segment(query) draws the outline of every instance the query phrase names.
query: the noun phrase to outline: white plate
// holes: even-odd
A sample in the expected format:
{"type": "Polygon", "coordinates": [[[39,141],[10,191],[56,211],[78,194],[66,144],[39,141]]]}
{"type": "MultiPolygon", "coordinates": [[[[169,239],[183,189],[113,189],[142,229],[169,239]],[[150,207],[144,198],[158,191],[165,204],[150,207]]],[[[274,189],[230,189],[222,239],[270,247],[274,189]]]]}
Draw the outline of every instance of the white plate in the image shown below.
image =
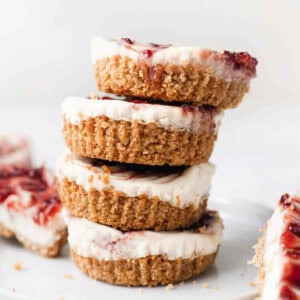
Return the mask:
{"type": "Polygon", "coordinates": [[[203,299],[207,300],[246,299],[252,299],[255,294],[256,290],[252,285],[257,271],[254,267],[247,265],[247,261],[253,256],[252,246],[256,243],[259,234],[259,230],[271,213],[270,209],[254,204],[250,204],[242,200],[231,200],[213,196],[210,201],[210,207],[219,210],[224,221],[225,227],[224,239],[215,266],[200,277],[187,282],[183,285],[175,285],[173,290],[167,291],[165,287],[147,288],[136,288],[118,287],[95,281],[88,278],[77,269],[70,260],[66,246],[61,257],[53,259],[45,259],[25,250],[14,240],[0,239],[0,299],[34,299],[45,300],[62,299],[67,300],[122,299],[152,299],[156,297],[160,299],[203,299]],[[24,268],[21,272],[14,270],[13,264],[17,261],[22,261],[24,268]],[[64,278],[66,274],[70,274],[74,277],[70,279],[64,278]],[[208,283],[208,288],[202,287],[203,283],[208,283]]]}

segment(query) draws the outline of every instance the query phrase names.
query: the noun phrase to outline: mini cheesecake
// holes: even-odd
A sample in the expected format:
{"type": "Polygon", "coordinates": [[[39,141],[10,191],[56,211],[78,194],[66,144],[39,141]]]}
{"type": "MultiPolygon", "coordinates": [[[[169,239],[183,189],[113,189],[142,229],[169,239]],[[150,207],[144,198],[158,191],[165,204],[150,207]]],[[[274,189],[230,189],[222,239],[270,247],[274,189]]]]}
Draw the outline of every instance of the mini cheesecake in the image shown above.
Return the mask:
{"type": "Polygon", "coordinates": [[[263,235],[255,247],[256,253],[254,260],[255,265],[260,268],[257,280],[260,295],[259,299],[266,300],[295,300],[300,299],[300,195],[292,197],[286,193],[282,197],[274,213],[263,230],[263,235]]]}
{"type": "Polygon", "coordinates": [[[11,166],[0,167],[0,235],[7,237],[15,236],[25,247],[44,256],[48,257],[57,256],[61,247],[66,242],[66,228],[61,213],[61,203],[54,186],[50,174],[44,167],[40,168],[29,168],[11,165],[11,166]]]}
{"type": "Polygon", "coordinates": [[[29,143],[27,139],[21,136],[17,135],[0,135],[0,166],[9,165],[30,166],[31,164],[30,151],[29,147],[29,143]]]}
{"type": "Polygon", "coordinates": [[[149,286],[162,285],[179,282],[198,275],[214,263],[222,237],[223,224],[216,211],[208,211],[202,219],[191,228],[182,231],[164,232],[140,231],[124,232],[102,225],[91,222],[85,219],[72,216],[67,213],[65,217],[69,234],[68,239],[73,260],[80,269],[89,276],[95,279],[118,285],[135,286],[149,286]]]}
{"type": "Polygon", "coordinates": [[[189,47],[153,44],[142,44],[127,38],[117,40],[111,39],[107,40],[97,36],[92,41],[92,62],[94,66],[96,80],[99,90],[125,96],[158,99],[162,101],[190,103],[196,106],[209,105],[224,108],[232,108],[238,105],[249,88],[250,80],[256,76],[256,70],[257,60],[245,52],[236,52],[223,51],[219,52],[198,47],[189,47]]]}
{"type": "Polygon", "coordinates": [[[190,167],[155,167],[114,163],[81,157],[67,151],[57,160],[56,181],[58,191],[63,204],[73,215],[87,219],[91,221],[111,226],[123,230],[140,230],[151,229],[156,231],[165,230],[171,230],[188,227],[197,222],[205,213],[207,200],[214,168],[210,163],[201,164],[190,167]]]}
{"type": "Polygon", "coordinates": [[[123,98],[109,94],[103,94],[99,96],[93,96],[91,100],[87,98],[69,97],[63,102],[62,109],[64,120],[64,136],[67,145],[72,152],[87,157],[128,163],[150,165],[163,165],[167,164],[172,166],[185,165],[193,165],[208,161],[211,154],[216,140],[223,112],[210,107],[196,107],[185,105],[176,106],[123,98]]]}

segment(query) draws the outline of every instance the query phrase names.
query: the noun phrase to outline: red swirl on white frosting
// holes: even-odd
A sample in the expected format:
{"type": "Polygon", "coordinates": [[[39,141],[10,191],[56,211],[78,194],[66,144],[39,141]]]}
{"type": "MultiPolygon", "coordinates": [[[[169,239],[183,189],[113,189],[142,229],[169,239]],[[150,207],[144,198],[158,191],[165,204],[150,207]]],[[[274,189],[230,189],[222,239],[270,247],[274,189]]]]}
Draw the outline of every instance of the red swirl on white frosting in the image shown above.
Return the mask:
{"type": "Polygon", "coordinates": [[[279,295],[280,299],[293,300],[299,299],[300,281],[300,198],[296,197],[292,197],[286,194],[281,197],[280,204],[281,207],[284,211],[284,228],[281,234],[280,240],[282,255],[284,258],[284,262],[283,271],[281,276],[280,289],[279,295]],[[294,291],[297,290],[298,294],[294,291]]]}
{"type": "MultiPolygon", "coordinates": [[[[231,52],[226,50],[221,53],[212,50],[204,49],[203,52],[203,57],[213,55],[215,60],[223,60],[226,64],[231,65],[233,69],[238,70],[243,70],[251,77],[256,75],[256,67],[258,62],[255,58],[250,56],[248,52],[231,52]]],[[[129,49],[140,53],[142,59],[151,59],[156,52],[172,47],[172,44],[161,44],[151,43],[145,44],[137,42],[129,38],[121,38],[119,42],[121,46],[123,46],[129,49]]]]}
{"type": "Polygon", "coordinates": [[[0,206],[5,205],[10,210],[21,213],[26,210],[34,209],[32,216],[33,221],[37,224],[42,226],[46,224],[56,216],[61,210],[61,203],[54,185],[49,183],[46,171],[44,167],[38,168],[29,168],[14,166],[8,166],[0,168],[0,206]]]}
{"type": "Polygon", "coordinates": [[[256,76],[256,72],[257,60],[246,52],[216,51],[199,47],[164,45],[152,43],[144,44],[128,38],[123,38],[119,40],[112,39],[106,40],[101,37],[97,36],[92,40],[92,62],[94,63],[99,59],[118,55],[130,57],[132,59],[137,60],[149,67],[149,76],[154,82],[159,76],[151,66],[168,63],[167,64],[179,65],[188,63],[206,67],[217,77],[221,77],[225,80],[239,79],[248,81],[252,78],[256,76]]]}

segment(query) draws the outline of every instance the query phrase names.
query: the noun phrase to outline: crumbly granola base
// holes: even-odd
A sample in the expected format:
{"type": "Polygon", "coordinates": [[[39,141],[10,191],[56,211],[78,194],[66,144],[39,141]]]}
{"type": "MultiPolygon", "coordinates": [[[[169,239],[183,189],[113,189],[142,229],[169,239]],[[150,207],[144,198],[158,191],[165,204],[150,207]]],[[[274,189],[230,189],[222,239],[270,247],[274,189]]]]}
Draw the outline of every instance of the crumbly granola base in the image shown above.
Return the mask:
{"type": "Polygon", "coordinates": [[[158,64],[150,67],[145,61],[135,61],[130,58],[118,55],[97,60],[94,66],[96,80],[99,90],[120,95],[143,98],[159,99],[161,101],[190,103],[197,106],[206,105],[210,105],[224,109],[236,107],[241,101],[244,95],[249,89],[249,80],[233,80],[229,81],[212,75],[212,70],[209,66],[205,67],[192,64],[179,65],[165,64],[158,64]]]}
{"type": "Polygon", "coordinates": [[[32,242],[20,235],[17,235],[13,232],[1,224],[0,225],[0,236],[3,236],[7,238],[16,237],[17,240],[26,248],[40,255],[48,258],[58,256],[61,249],[64,244],[66,243],[67,239],[67,231],[65,230],[60,233],[60,239],[57,241],[52,245],[48,247],[47,247],[32,243],[32,242]]]}
{"type": "MultiPolygon", "coordinates": [[[[266,227],[265,227],[261,229],[262,234],[258,241],[258,242],[254,247],[255,251],[255,255],[251,263],[253,263],[256,267],[260,268],[259,269],[256,280],[255,281],[257,288],[258,286],[259,294],[260,295],[261,295],[263,291],[265,276],[264,256],[264,255],[265,235],[266,227]]],[[[254,300],[260,300],[261,298],[260,296],[259,297],[254,300]]]]}
{"type": "Polygon", "coordinates": [[[137,286],[147,286],[166,285],[172,283],[177,283],[198,275],[206,270],[211,265],[214,263],[217,252],[209,255],[199,255],[186,259],[178,258],[170,261],[166,255],[161,255],[149,256],[141,258],[131,259],[109,260],[99,260],[93,257],[84,257],[77,254],[75,249],[71,249],[71,253],[74,263],[85,273],[93,279],[104,281],[114,285],[137,286]]]}
{"type": "Polygon", "coordinates": [[[104,160],[147,165],[162,165],[167,164],[172,166],[185,165],[193,165],[208,161],[211,155],[217,135],[213,133],[206,132],[200,133],[181,130],[163,128],[154,123],[143,124],[136,121],[129,122],[110,119],[104,116],[100,116],[95,118],[90,118],[75,125],[64,119],[64,137],[67,145],[72,152],[86,157],[102,159],[104,160]]]}
{"type": "Polygon", "coordinates": [[[162,201],[157,197],[149,199],[145,194],[138,197],[129,197],[124,193],[117,191],[112,187],[106,188],[100,191],[93,189],[87,191],[81,186],[74,181],[70,181],[66,178],[62,180],[56,180],[57,187],[62,203],[73,215],[87,219],[90,221],[110,226],[124,231],[133,230],[147,230],[164,231],[180,229],[189,227],[199,221],[205,212],[207,201],[207,197],[203,198],[202,203],[196,208],[192,205],[185,208],[181,208],[173,206],[166,202],[162,201]]]}

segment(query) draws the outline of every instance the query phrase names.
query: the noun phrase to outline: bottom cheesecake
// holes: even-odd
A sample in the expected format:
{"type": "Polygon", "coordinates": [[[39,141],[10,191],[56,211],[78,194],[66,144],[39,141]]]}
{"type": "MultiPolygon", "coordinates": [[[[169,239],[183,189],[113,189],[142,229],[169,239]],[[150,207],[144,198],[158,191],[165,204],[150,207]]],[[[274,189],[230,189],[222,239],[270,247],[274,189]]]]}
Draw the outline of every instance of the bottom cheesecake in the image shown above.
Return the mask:
{"type": "Polygon", "coordinates": [[[124,232],[107,226],[94,223],[82,218],[75,217],[66,212],[65,217],[69,235],[68,239],[73,260],[80,269],[89,276],[95,279],[118,285],[135,286],[149,286],[164,285],[183,281],[200,274],[214,263],[222,239],[223,225],[217,211],[208,211],[204,217],[195,225],[186,230],[167,232],[138,231],[124,232]]]}
{"type": "Polygon", "coordinates": [[[295,300],[300,299],[300,197],[296,196],[292,197],[285,193],[281,198],[277,208],[272,216],[263,230],[263,234],[255,248],[256,252],[253,262],[256,266],[260,268],[257,280],[257,284],[259,289],[259,299],[264,300],[295,300]]]}
{"type": "Polygon", "coordinates": [[[6,237],[11,237],[15,236],[25,247],[41,255],[48,257],[52,257],[58,255],[62,245],[66,242],[67,235],[65,226],[61,212],[61,203],[53,183],[52,177],[44,167],[40,168],[31,168],[12,166],[0,167],[0,235],[6,237]]]}

